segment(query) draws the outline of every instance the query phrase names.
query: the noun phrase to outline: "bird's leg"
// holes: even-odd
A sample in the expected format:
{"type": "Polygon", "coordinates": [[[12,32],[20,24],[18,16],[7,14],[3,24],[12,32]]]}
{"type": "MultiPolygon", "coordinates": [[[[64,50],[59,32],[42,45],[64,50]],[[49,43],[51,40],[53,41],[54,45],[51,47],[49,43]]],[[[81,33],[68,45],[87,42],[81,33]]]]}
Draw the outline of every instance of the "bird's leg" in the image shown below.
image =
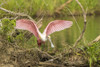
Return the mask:
{"type": "Polygon", "coordinates": [[[52,37],[48,36],[48,40],[50,41],[52,49],[53,47],[54,49],[54,46],[51,40],[51,38],[52,37]]]}

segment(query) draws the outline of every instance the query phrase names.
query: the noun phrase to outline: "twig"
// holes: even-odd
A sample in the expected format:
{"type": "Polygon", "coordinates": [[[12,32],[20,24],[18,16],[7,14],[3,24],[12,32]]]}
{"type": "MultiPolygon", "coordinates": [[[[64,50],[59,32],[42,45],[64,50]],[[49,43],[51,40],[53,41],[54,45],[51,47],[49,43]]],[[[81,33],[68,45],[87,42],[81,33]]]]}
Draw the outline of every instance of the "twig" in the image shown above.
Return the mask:
{"type": "MultiPolygon", "coordinates": [[[[88,42],[87,46],[90,47],[94,44],[92,43],[100,42],[100,35],[98,36],[93,40],[89,43],[88,42]]],[[[86,48],[88,47],[83,47],[84,50],[88,49],[86,48]]],[[[82,50],[77,51],[80,53],[82,50]]]]}
{"type": "Polygon", "coordinates": [[[68,0],[67,2],[63,4],[58,8],[56,9],[56,13],[60,14],[60,12],[65,6],[71,2],[72,2],[72,0],[68,0]]]}
{"type": "Polygon", "coordinates": [[[13,17],[9,18],[5,17],[1,19],[0,20],[7,19],[11,19],[9,20],[16,19],[19,17],[17,16],[18,17],[13,17]]]}
{"type": "Polygon", "coordinates": [[[97,36],[95,40],[92,41],[96,42],[100,40],[100,35],[98,36],[97,36]]]}
{"type": "Polygon", "coordinates": [[[77,47],[75,46],[79,43],[83,36],[86,30],[86,24],[87,22],[86,17],[86,13],[81,3],[77,0],[75,1],[78,3],[82,10],[84,19],[84,27],[80,35],[76,41],[73,47],[77,47]]]}
{"type": "Polygon", "coordinates": [[[0,10],[2,10],[8,13],[15,15],[21,16],[25,16],[29,18],[31,20],[35,22],[37,22],[35,20],[28,15],[27,14],[19,13],[14,12],[1,7],[0,6],[0,10]]]}
{"type": "Polygon", "coordinates": [[[71,12],[69,8],[66,7],[67,9],[70,13],[75,21],[75,23],[76,23],[78,28],[81,34],[81,29],[75,17],[72,12],[71,12]]]}
{"type": "Polygon", "coordinates": [[[88,46],[91,46],[91,44],[96,42],[100,41],[100,35],[96,37],[93,41],[88,44],[88,46]]]}
{"type": "Polygon", "coordinates": [[[40,49],[36,48],[39,52],[44,54],[51,58],[55,58],[54,57],[45,52],[41,51],[40,49]]]}
{"type": "Polygon", "coordinates": [[[39,29],[42,27],[42,22],[43,18],[42,18],[36,23],[39,29]]]}
{"type": "Polygon", "coordinates": [[[63,67],[63,65],[61,65],[53,63],[41,62],[38,63],[41,65],[48,65],[46,66],[50,65],[49,66],[59,67],[63,67]]]}

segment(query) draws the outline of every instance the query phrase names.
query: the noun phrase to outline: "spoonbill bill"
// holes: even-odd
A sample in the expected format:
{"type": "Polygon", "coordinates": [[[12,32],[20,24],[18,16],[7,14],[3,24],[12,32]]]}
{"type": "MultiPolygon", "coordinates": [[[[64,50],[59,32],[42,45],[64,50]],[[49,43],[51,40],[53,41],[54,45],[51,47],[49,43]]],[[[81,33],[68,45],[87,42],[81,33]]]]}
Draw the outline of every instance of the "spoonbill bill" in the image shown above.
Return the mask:
{"type": "Polygon", "coordinates": [[[45,43],[46,40],[49,40],[51,44],[52,49],[54,46],[51,40],[51,37],[49,35],[57,31],[60,31],[64,29],[68,28],[72,26],[72,21],[60,20],[55,20],[50,22],[45,29],[43,33],[40,32],[36,25],[32,20],[24,19],[18,19],[20,20],[16,20],[16,27],[14,28],[18,29],[27,30],[32,33],[34,34],[37,39],[37,42],[38,46],[41,46],[42,43],[45,43]]]}

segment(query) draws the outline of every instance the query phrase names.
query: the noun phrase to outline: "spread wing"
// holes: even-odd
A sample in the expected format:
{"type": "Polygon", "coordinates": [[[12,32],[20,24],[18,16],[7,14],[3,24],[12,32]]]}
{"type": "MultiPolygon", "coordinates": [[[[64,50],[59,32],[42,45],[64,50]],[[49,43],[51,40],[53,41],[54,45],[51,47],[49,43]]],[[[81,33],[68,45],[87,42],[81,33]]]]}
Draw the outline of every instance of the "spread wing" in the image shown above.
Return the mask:
{"type": "Polygon", "coordinates": [[[64,29],[68,28],[72,26],[72,21],[59,20],[55,20],[55,21],[50,22],[45,29],[43,33],[47,35],[47,36],[53,33],[53,32],[60,31],[64,29]]]}
{"type": "Polygon", "coordinates": [[[38,29],[36,25],[33,21],[26,19],[19,19],[21,20],[16,20],[16,27],[14,28],[18,29],[27,30],[34,34],[37,38],[39,37],[38,34],[38,29]]]}

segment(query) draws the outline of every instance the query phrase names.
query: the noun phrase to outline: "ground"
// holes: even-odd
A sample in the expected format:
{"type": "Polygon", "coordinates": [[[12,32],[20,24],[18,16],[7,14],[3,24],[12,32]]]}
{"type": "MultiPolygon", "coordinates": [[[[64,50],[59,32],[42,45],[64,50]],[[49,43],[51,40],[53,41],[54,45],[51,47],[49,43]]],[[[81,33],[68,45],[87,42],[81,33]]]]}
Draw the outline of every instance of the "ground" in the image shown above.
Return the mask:
{"type": "Polygon", "coordinates": [[[0,67],[52,67],[50,66],[55,67],[88,67],[87,60],[81,56],[80,56],[73,54],[70,53],[61,55],[62,56],[55,56],[46,52],[41,51],[39,48],[26,49],[18,46],[17,44],[13,43],[8,43],[6,40],[0,39],[0,67]],[[69,56],[68,58],[66,57],[69,56]]]}

